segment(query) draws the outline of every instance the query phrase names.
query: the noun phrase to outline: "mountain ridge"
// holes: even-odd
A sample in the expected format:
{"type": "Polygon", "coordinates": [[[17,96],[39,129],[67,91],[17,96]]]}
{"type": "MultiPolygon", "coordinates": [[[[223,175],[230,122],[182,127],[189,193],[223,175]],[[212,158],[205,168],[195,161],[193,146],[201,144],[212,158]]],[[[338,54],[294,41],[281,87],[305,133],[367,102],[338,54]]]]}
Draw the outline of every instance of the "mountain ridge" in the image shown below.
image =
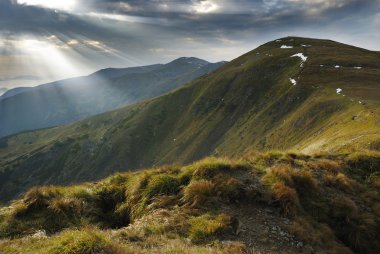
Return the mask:
{"type": "Polygon", "coordinates": [[[225,63],[209,63],[203,60],[204,65],[200,66],[196,63],[183,62],[178,64],[171,63],[120,69],[107,69],[99,71],[87,76],[68,79],[41,85],[33,88],[18,88],[10,90],[0,98],[0,137],[26,130],[30,130],[55,126],[65,124],[124,106],[143,99],[154,97],[176,88],[189,81],[219,67],[225,63]]]}
{"type": "Polygon", "coordinates": [[[66,126],[21,134],[0,140],[0,166],[2,185],[0,192],[5,200],[12,198],[18,193],[33,185],[66,184],[99,179],[117,171],[131,170],[171,163],[189,163],[209,155],[238,157],[249,149],[269,150],[274,149],[286,150],[291,149],[307,152],[346,152],[363,149],[379,149],[379,100],[380,54],[330,41],[304,38],[290,37],[269,42],[221,67],[217,70],[167,94],[66,126]],[[301,53],[308,57],[306,61],[294,56],[301,53]],[[290,79],[296,79],[297,85],[293,85],[290,79]],[[294,48],[281,48],[284,44],[294,48]],[[354,69],[359,63],[362,69],[354,69]]]}

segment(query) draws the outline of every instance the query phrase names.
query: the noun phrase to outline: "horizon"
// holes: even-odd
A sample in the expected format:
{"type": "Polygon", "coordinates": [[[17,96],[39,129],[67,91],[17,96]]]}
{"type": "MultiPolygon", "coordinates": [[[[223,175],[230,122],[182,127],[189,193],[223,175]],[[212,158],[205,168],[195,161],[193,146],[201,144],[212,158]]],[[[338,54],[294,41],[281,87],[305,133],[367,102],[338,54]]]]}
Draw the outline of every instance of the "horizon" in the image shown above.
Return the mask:
{"type": "MultiPolygon", "coordinates": [[[[149,63],[145,65],[137,65],[125,67],[114,67],[110,66],[95,70],[89,73],[81,75],[64,77],[65,78],[59,79],[55,79],[42,83],[38,83],[28,86],[27,85],[23,86],[17,86],[9,88],[4,87],[0,87],[0,96],[13,89],[22,88],[37,87],[50,84],[53,83],[70,79],[82,77],[86,77],[94,74],[100,71],[108,69],[124,69],[128,68],[141,67],[157,64],[164,64],[162,65],[168,64],[176,60],[183,58],[196,58],[202,60],[204,60],[210,63],[225,62],[227,63],[232,61],[240,57],[241,55],[239,55],[229,60],[213,61],[209,61],[209,60],[197,57],[189,56],[182,56],[166,61],[168,62],[156,63],[149,63]]],[[[327,38],[313,38],[309,37],[289,36],[285,36],[287,37],[282,37],[276,38],[270,41],[274,41],[279,39],[296,37],[301,38],[313,39],[322,40],[331,40],[327,38]]],[[[379,52],[378,51],[365,48],[362,48],[363,49],[375,52],[379,52]]],[[[254,50],[255,48],[253,49],[243,53],[242,55],[246,54],[247,53],[254,50]]],[[[347,45],[354,46],[360,48],[362,47],[359,47],[354,45],[346,44],[347,45]]],[[[336,42],[345,44],[345,43],[337,41],[336,42]]],[[[256,47],[256,48],[262,45],[264,45],[262,44],[256,47]]],[[[1,78],[0,81],[1,83],[1,78]]]]}
{"type": "Polygon", "coordinates": [[[88,75],[104,68],[124,68],[169,62],[183,56],[197,57],[211,62],[230,61],[266,42],[287,36],[291,36],[327,39],[374,51],[380,51],[380,35],[376,32],[380,22],[380,0],[352,0],[348,1],[334,0],[323,1],[299,0],[257,0],[219,1],[211,0],[141,1],[125,0],[121,1],[107,0],[91,0],[84,2],[76,0],[65,1],[33,0],[3,0],[0,4],[0,62],[0,88],[30,87],[70,78],[88,75]]]}

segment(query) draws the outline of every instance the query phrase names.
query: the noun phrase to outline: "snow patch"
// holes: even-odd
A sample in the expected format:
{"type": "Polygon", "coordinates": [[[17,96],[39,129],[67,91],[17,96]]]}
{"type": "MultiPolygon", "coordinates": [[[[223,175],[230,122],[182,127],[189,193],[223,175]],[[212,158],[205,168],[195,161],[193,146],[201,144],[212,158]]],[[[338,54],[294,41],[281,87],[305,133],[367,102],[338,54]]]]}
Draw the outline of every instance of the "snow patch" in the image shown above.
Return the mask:
{"type": "Polygon", "coordinates": [[[324,65],[320,65],[320,67],[324,67],[324,65]]]}
{"type": "Polygon", "coordinates": [[[302,47],[311,47],[313,45],[309,45],[301,44],[302,47]]]}
{"type": "Polygon", "coordinates": [[[338,95],[341,94],[342,90],[341,88],[337,88],[336,91],[336,92],[338,95]]]}
{"type": "Polygon", "coordinates": [[[276,42],[281,42],[283,40],[278,40],[280,39],[276,40],[276,42]]]}
{"type": "Polygon", "coordinates": [[[307,62],[305,61],[309,58],[302,53],[298,53],[290,57],[297,57],[302,58],[300,59],[304,62],[307,62]]]}
{"type": "Polygon", "coordinates": [[[357,66],[352,68],[357,69],[359,70],[363,68],[359,66],[357,66]]]}
{"type": "Polygon", "coordinates": [[[333,66],[338,69],[339,68],[341,68],[341,66],[337,65],[333,66]]]}
{"type": "Polygon", "coordinates": [[[301,58],[302,62],[300,66],[301,67],[303,67],[304,64],[307,60],[309,58],[302,53],[297,53],[297,54],[290,56],[293,57],[297,57],[301,58]]]}
{"type": "Polygon", "coordinates": [[[289,49],[294,47],[292,46],[282,45],[280,48],[283,49],[289,49]]]}
{"type": "Polygon", "coordinates": [[[293,85],[294,87],[297,83],[297,81],[295,79],[289,78],[290,81],[293,85]]]}

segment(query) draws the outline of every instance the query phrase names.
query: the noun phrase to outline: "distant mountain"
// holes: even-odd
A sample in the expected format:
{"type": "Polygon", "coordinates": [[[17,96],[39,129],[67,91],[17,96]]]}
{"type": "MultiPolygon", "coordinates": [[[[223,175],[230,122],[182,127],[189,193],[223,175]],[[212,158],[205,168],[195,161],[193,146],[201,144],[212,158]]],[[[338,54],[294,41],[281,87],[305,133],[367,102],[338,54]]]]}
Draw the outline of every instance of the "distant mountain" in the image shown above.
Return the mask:
{"type": "MultiPolygon", "coordinates": [[[[343,152],[367,149],[380,149],[379,125],[380,121],[380,53],[370,51],[331,41],[291,37],[269,42],[223,66],[217,70],[167,94],[65,126],[24,133],[0,139],[0,199],[8,200],[32,185],[67,184],[98,179],[116,171],[131,170],[170,163],[188,163],[209,155],[238,157],[251,149],[267,150],[271,149],[296,150],[308,153],[315,152],[343,152]]],[[[146,80],[160,80],[164,77],[172,76],[173,65],[186,70],[202,64],[191,65],[188,59],[181,59],[174,63],[143,75],[132,74],[126,79],[135,81],[130,83],[117,78],[114,84],[142,88],[137,91],[151,91],[152,87],[144,86],[146,80]]],[[[49,100],[42,92],[35,100],[49,100]]],[[[106,97],[98,92],[100,107],[106,97]]],[[[133,96],[143,97],[136,92],[133,96]]],[[[73,90],[81,95],[80,90],[73,90]]]]}
{"type": "Polygon", "coordinates": [[[138,101],[157,96],[177,88],[183,84],[210,72],[222,66],[225,62],[212,63],[196,58],[180,58],[170,63],[139,67],[120,69],[104,69],[86,77],[74,78],[51,83],[32,88],[18,88],[10,90],[0,97],[0,137],[23,131],[56,126],[73,122],[91,116],[118,108],[138,101]]]}
{"type": "Polygon", "coordinates": [[[5,91],[0,97],[0,101],[5,99],[16,95],[33,89],[32,87],[18,87],[16,88],[10,89],[5,91]]]}
{"type": "Polygon", "coordinates": [[[8,89],[6,88],[0,88],[0,99],[1,97],[8,89]]]}

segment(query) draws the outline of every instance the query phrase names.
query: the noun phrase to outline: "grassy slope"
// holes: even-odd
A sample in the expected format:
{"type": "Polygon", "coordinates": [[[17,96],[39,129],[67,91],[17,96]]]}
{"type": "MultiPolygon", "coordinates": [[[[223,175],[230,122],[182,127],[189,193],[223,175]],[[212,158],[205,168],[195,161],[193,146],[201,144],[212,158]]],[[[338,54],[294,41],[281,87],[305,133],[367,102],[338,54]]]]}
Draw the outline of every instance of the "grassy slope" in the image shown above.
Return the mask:
{"type": "Polygon", "coordinates": [[[0,209],[0,253],[56,253],[75,254],[98,253],[249,253],[254,250],[258,253],[379,253],[380,247],[378,236],[380,232],[380,201],[379,196],[380,180],[379,176],[380,156],[378,152],[357,153],[349,155],[336,154],[307,156],[302,154],[273,152],[266,153],[250,152],[238,160],[208,158],[185,167],[168,166],[132,173],[117,174],[99,182],[67,187],[44,187],[31,189],[19,200],[14,201],[10,206],[0,209]]]}
{"type": "Polygon", "coordinates": [[[0,140],[1,197],[5,201],[29,186],[40,184],[64,184],[100,178],[116,171],[146,167],[174,162],[187,163],[211,154],[218,155],[239,156],[249,148],[266,149],[292,149],[310,152],[322,150],[347,151],[365,148],[378,149],[380,136],[379,132],[380,70],[380,54],[330,41],[299,38],[285,38],[280,42],[270,42],[246,54],[208,75],[200,78],[183,88],[160,97],[95,117],[67,126],[17,135],[0,140]],[[309,57],[302,69],[299,58],[290,56],[301,52],[309,57]],[[298,85],[292,87],[289,78],[297,78],[298,85]],[[293,45],[293,49],[279,49],[282,44],[293,45]],[[336,94],[336,88],[342,88],[345,96],[336,94]],[[359,65],[364,68],[360,70],[352,68],[359,65]],[[301,44],[310,44],[312,47],[302,47],[301,44]],[[336,70],[335,65],[344,66],[336,70]]]}

